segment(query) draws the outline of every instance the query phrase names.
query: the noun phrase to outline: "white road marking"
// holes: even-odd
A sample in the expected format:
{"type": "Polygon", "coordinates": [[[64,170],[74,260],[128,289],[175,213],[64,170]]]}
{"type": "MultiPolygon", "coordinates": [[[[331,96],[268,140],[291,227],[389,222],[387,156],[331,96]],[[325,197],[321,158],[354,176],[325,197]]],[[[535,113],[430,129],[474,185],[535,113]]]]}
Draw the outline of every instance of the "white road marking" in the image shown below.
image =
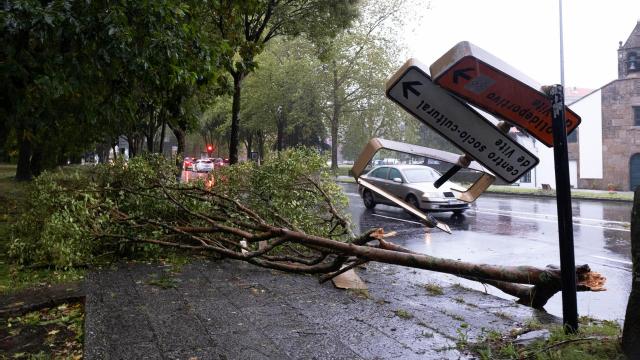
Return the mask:
{"type": "MultiPolygon", "coordinates": [[[[519,219],[540,221],[557,224],[557,215],[535,213],[518,211],[512,211],[487,208],[471,208],[470,211],[487,214],[508,216],[519,219]],[[534,219],[530,217],[517,216],[512,214],[532,215],[538,217],[534,219]]],[[[574,221],[573,224],[579,226],[626,232],[630,232],[630,229],[609,227],[582,223],[574,221]]],[[[629,222],[614,221],[608,220],[573,217],[574,220],[600,222],[604,223],[619,224],[625,226],[630,226],[629,222]]],[[[424,224],[417,222],[401,219],[375,214],[372,215],[415,224],[425,225],[424,224]]],[[[352,197],[361,197],[358,193],[347,192],[346,195],[352,197]]]]}
{"type": "Polygon", "coordinates": [[[592,257],[609,261],[625,264],[630,265],[632,265],[632,262],[624,260],[615,259],[601,256],[595,255],[591,255],[592,257]]]}
{"type": "MultiPolygon", "coordinates": [[[[557,215],[549,214],[544,214],[527,212],[508,210],[495,209],[483,207],[479,209],[485,210],[512,213],[529,215],[549,217],[553,218],[557,218],[557,215]]],[[[585,221],[602,222],[625,225],[630,226],[630,222],[617,221],[601,219],[596,219],[576,217],[574,215],[573,219],[576,220],[585,221]]]]}
{"type": "Polygon", "coordinates": [[[392,217],[378,214],[371,214],[374,216],[390,219],[405,222],[420,225],[426,225],[422,223],[408,220],[397,218],[392,217]]]}
{"type": "MultiPolygon", "coordinates": [[[[470,209],[470,211],[475,211],[476,213],[503,216],[508,216],[512,218],[528,220],[535,221],[553,223],[557,224],[557,220],[550,220],[542,218],[537,218],[533,219],[530,217],[525,217],[512,215],[503,213],[486,211],[479,211],[476,209],[470,209]]],[[[584,224],[579,222],[571,222],[575,225],[585,227],[589,227],[610,230],[626,232],[630,232],[630,229],[617,228],[602,226],[588,224],[584,224]]]]}

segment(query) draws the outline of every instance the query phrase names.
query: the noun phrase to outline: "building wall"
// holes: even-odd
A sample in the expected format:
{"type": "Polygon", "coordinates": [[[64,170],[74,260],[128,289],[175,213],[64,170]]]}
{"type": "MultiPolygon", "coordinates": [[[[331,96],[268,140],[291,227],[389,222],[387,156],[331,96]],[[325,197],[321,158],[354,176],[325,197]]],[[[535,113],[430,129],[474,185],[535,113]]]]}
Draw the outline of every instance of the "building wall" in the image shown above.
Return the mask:
{"type": "Polygon", "coordinates": [[[586,96],[570,106],[570,108],[580,115],[582,120],[581,124],[578,128],[578,143],[569,144],[570,160],[578,160],[578,183],[576,187],[590,189],[602,188],[602,184],[604,168],[603,159],[602,116],[602,90],[597,90],[586,96]]]}
{"type": "Polygon", "coordinates": [[[616,189],[626,191],[630,190],[629,163],[632,155],[640,152],[640,126],[634,126],[633,111],[633,106],[640,106],[640,78],[630,78],[615,81],[602,88],[602,132],[604,160],[604,175],[602,181],[592,183],[599,188],[606,189],[612,186],[616,189]]]}

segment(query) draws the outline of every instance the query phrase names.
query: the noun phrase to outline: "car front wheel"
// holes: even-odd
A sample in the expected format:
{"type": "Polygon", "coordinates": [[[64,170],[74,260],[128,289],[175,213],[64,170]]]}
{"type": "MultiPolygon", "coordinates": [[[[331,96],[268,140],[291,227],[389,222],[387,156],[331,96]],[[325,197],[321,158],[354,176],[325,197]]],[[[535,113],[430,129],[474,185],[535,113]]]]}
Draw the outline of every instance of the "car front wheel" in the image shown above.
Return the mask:
{"type": "Polygon", "coordinates": [[[368,190],[365,190],[363,193],[363,200],[364,204],[367,209],[371,209],[375,207],[376,205],[375,201],[374,200],[372,192],[368,190]]]}
{"type": "Polygon", "coordinates": [[[420,209],[419,204],[417,198],[413,195],[409,195],[406,200],[407,202],[408,203],[414,207],[419,210],[420,209]]]}

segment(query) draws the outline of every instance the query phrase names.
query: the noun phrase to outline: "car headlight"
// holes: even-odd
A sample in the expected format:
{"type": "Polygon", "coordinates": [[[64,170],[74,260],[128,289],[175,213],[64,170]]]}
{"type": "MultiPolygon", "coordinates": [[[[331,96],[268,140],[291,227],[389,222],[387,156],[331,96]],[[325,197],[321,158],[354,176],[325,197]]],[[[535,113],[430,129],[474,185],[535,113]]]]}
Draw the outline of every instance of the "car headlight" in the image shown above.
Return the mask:
{"type": "Polygon", "coordinates": [[[443,196],[441,193],[435,192],[427,192],[422,195],[423,198],[432,199],[443,198],[443,196]]]}

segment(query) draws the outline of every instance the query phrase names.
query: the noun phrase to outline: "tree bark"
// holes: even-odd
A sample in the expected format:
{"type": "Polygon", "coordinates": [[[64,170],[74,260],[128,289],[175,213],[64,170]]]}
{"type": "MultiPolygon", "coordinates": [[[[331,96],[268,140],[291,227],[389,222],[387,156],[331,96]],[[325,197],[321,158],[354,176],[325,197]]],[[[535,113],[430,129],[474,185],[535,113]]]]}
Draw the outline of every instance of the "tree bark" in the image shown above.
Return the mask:
{"type": "Polygon", "coordinates": [[[333,111],[331,119],[331,168],[332,172],[337,173],[338,167],[337,161],[338,153],[338,131],[340,118],[341,108],[341,103],[340,99],[338,95],[339,85],[337,65],[334,59],[333,62],[333,87],[332,91],[333,103],[333,111]]]}
{"type": "Polygon", "coordinates": [[[160,154],[164,154],[164,142],[166,131],[167,122],[166,121],[163,116],[161,131],[160,139],[159,144],[159,152],[160,154]]]}
{"type": "Polygon", "coordinates": [[[640,187],[635,189],[634,200],[631,217],[631,244],[632,266],[632,286],[628,301],[623,329],[622,346],[625,353],[629,359],[640,359],[640,187]]]}
{"type": "Polygon", "coordinates": [[[185,143],[186,131],[179,126],[180,125],[174,126],[169,123],[169,126],[177,140],[176,166],[177,170],[177,175],[179,179],[182,173],[182,160],[184,157],[185,147],[185,143]]]}
{"type": "Polygon", "coordinates": [[[284,148],[283,144],[284,140],[284,134],[285,122],[284,115],[285,114],[281,113],[277,115],[277,122],[276,120],[277,127],[276,146],[276,150],[277,152],[281,152],[284,148]]]}
{"type": "Polygon", "coordinates": [[[30,167],[32,175],[37,177],[38,176],[42,173],[44,166],[44,150],[40,147],[34,147],[32,154],[30,163],[30,167]]]}
{"type": "Polygon", "coordinates": [[[26,131],[22,129],[18,131],[18,143],[19,149],[18,160],[15,179],[18,181],[28,181],[32,180],[33,176],[31,169],[32,143],[30,139],[26,135],[26,131]]]}
{"type": "Polygon", "coordinates": [[[241,93],[242,81],[245,75],[242,71],[237,71],[232,73],[233,79],[233,91],[232,114],[229,147],[229,158],[230,164],[236,164],[238,161],[239,127],[240,118],[239,117],[241,101],[241,93]]]}

